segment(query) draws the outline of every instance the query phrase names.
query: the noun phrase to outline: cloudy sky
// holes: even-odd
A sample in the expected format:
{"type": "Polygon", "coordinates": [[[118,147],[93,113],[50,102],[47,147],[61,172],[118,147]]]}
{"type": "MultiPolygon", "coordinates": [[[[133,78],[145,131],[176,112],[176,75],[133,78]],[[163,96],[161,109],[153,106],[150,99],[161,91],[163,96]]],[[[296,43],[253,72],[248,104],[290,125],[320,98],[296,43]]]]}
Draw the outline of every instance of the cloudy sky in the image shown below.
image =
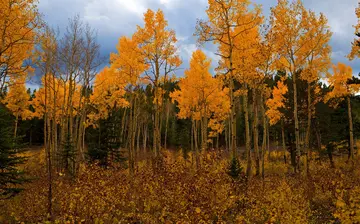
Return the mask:
{"type": "MultiPolygon", "coordinates": [[[[135,30],[137,25],[143,25],[143,13],[149,8],[155,10],[162,9],[169,24],[169,27],[175,30],[179,41],[180,53],[183,60],[182,71],[188,67],[190,57],[192,53],[196,48],[196,40],[193,36],[197,19],[206,18],[205,12],[207,5],[207,0],[40,0],[39,7],[40,11],[44,16],[46,21],[53,27],[59,27],[61,31],[66,26],[68,19],[78,14],[86,22],[98,31],[98,40],[101,45],[101,49],[102,55],[108,57],[109,53],[115,51],[115,47],[120,36],[131,36],[135,30]]],[[[332,56],[334,64],[340,61],[352,65],[356,74],[360,72],[360,61],[349,62],[345,57],[350,51],[351,43],[353,37],[354,29],[352,27],[357,21],[354,11],[357,5],[358,0],[303,0],[305,6],[317,12],[323,12],[327,17],[333,33],[331,44],[333,51],[332,56]]],[[[265,15],[268,16],[271,7],[276,5],[277,0],[254,0],[255,3],[261,4],[265,15]]],[[[204,50],[209,56],[216,60],[214,53],[215,47],[207,46],[204,50]]]]}

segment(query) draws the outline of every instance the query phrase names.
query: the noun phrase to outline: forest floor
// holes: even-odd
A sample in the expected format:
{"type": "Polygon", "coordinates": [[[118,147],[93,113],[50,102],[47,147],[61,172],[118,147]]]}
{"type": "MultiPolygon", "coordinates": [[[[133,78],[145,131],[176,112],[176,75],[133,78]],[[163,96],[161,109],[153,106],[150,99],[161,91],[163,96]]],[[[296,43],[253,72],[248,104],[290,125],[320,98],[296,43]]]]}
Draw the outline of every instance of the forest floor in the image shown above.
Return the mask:
{"type": "MultiPolygon", "coordinates": [[[[294,174],[290,164],[285,164],[283,158],[284,152],[272,151],[265,161],[265,179],[257,175],[253,166],[253,177],[249,179],[243,178],[233,179],[228,174],[229,160],[226,153],[217,151],[201,153],[201,165],[197,170],[190,152],[184,160],[184,153],[164,150],[161,163],[154,163],[146,155],[137,164],[136,171],[132,176],[124,166],[116,166],[102,168],[94,164],[82,165],[76,179],[70,177],[62,172],[54,171],[52,209],[55,223],[287,223],[360,223],[360,156],[350,163],[346,157],[335,157],[335,168],[331,168],[327,158],[314,160],[320,156],[314,153],[311,157],[310,174],[294,174]]],[[[26,153],[29,158],[23,168],[33,180],[23,185],[24,189],[19,195],[10,199],[0,200],[0,223],[47,223],[48,187],[44,149],[36,148],[26,153]]],[[[241,161],[244,171],[247,161],[241,161]]]]}

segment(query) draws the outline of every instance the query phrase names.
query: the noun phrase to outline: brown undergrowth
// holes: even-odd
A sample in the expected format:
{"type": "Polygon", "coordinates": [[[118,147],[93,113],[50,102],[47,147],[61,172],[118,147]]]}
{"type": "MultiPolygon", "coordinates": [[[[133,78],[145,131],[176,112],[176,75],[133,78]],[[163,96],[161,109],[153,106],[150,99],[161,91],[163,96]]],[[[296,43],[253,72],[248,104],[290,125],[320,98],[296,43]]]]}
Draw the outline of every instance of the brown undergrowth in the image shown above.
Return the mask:
{"type": "MultiPolygon", "coordinates": [[[[57,172],[53,191],[53,210],[55,223],[355,223],[359,221],[360,213],[360,191],[358,186],[360,182],[360,163],[351,164],[340,158],[336,159],[337,169],[332,169],[326,161],[311,164],[310,175],[292,173],[292,169],[280,159],[279,153],[273,152],[265,167],[265,179],[255,176],[248,180],[244,178],[233,180],[227,173],[228,159],[215,152],[201,154],[201,166],[197,171],[191,163],[191,155],[185,161],[181,153],[172,153],[166,150],[161,161],[156,163],[146,160],[139,162],[135,174],[131,176],[127,170],[114,167],[105,169],[95,165],[82,165],[80,174],[75,180],[66,176],[62,172],[57,172]]],[[[25,190],[16,197],[6,200],[0,201],[0,221],[6,223],[45,223],[48,218],[47,211],[47,182],[44,159],[42,154],[37,154],[36,158],[31,158],[25,167],[31,175],[38,177],[31,182],[24,185],[25,190]]]]}

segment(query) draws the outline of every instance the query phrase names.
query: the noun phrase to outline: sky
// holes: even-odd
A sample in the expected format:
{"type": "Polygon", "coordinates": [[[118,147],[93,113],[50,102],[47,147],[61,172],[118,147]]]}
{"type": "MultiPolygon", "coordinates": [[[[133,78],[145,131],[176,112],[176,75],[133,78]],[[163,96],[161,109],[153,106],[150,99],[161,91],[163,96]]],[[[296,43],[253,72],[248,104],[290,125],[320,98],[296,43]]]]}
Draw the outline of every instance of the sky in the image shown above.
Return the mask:
{"type": "MultiPolygon", "coordinates": [[[[197,19],[206,19],[207,0],[39,0],[39,10],[43,15],[46,22],[51,26],[62,30],[66,27],[69,18],[79,15],[83,21],[87,23],[98,32],[98,41],[101,46],[101,54],[108,58],[111,52],[115,52],[118,39],[122,36],[130,36],[136,31],[136,25],[143,26],[143,14],[149,8],[153,10],[160,9],[164,11],[165,17],[168,20],[169,28],[174,29],[177,35],[179,51],[183,63],[176,75],[181,75],[188,66],[193,51],[197,49],[196,41],[196,37],[193,37],[197,19]]],[[[357,19],[355,15],[355,10],[359,0],[303,0],[305,7],[318,13],[322,12],[326,15],[333,34],[331,42],[332,50],[332,59],[333,63],[342,62],[352,66],[355,74],[360,73],[360,59],[351,62],[345,57],[350,51],[352,41],[354,37],[354,30],[353,25],[357,24],[357,19]]],[[[262,5],[264,15],[269,17],[270,11],[270,7],[276,6],[277,0],[253,0],[254,3],[262,5]]],[[[213,59],[213,68],[217,65],[216,47],[207,44],[202,50],[213,59]]]]}

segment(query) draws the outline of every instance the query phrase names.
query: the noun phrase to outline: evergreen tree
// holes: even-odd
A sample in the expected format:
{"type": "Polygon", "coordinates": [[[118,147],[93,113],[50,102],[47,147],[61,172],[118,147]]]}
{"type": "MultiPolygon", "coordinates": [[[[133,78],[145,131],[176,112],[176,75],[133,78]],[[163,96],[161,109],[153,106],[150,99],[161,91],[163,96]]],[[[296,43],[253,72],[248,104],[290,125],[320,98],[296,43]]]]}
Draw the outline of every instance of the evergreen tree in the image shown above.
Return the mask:
{"type": "Polygon", "coordinates": [[[122,162],[125,160],[123,155],[120,150],[121,146],[120,137],[120,122],[118,121],[121,113],[115,111],[105,120],[100,120],[100,124],[97,131],[98,137],[92,138],[93,140],[89,145],[88,155],[91,162],[97,161],[100,165],[105,167],[109,166],[113,162],[122,162]]]}
{"type": "Polygon", "coordinates": [[[12,124],[13,120],[10,114],[4,106],[0,104],[0,193],[1,197],[10,197],[15,195],[23,189],[19,186],[26,180],[24,176],[24,172],[19,170],[18,165],[23,164],[26,158],[18,156],[18,146],[13,136],[12,124]]]}
{"type": "Polygon", "coordinates": [[[71,138],[70,134],[67,134],[65,139],[62,145],[63,146],[61,151],[59,153],[59,155],[58,155],[63,167],[68,174],[74,175],[75,173],[75,165],[76,153],[75,148],[71,140],[71,138]]]}
{"type": "Polygon", "coordinates": [[[236,158],[232,158],[228,167],[228,171],[227,172],[229,176],[236,180],[237,178],[238,180],[241,176],[241,174],[243,169],[238,159],[236,158]]]}

